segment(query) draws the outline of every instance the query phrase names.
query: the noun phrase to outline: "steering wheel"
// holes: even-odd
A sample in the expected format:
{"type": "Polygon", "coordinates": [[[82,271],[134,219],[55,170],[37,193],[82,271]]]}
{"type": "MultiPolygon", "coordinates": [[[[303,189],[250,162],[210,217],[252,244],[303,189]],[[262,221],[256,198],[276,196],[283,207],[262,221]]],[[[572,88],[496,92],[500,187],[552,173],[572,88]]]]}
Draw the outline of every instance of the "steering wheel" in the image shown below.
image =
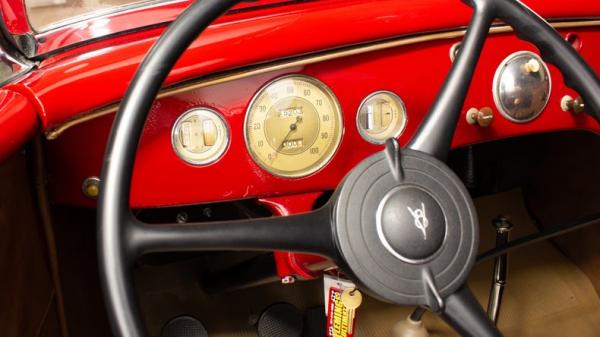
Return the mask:
{"type": "Polygon", "coordinates": [[[401,150],[396,140],[388,140],[384,150],[365,159],[344,178],[328,203],[319,209],[298,215],[207,223],[150,225],[135,219],[130,210],[129,201],[134,158],[148,112],[164,80],[178,59],[197,36],[214,20],[238,2],[234,0],[203,0],[194,2],[174,21],[153,46],[140,66],[122,102],[113,125],[105,156],[98,216],[99,230],[99,253],[102,283],[110,320],[116,337],[146,337],[134,294],[131,275],[134,263],[141,255],[156,252],[197,251],[217,250],[294,251],[318,254],[329,258],[353,277],[361,289],[380,299],[400,305],[421,305],[438,314],[462,336],[484,337],[501,336],[464,283],[475,261],[478,244],[478,221],[472,200],[458,177],[444,164],[471,79],[493,19],[498,18],[513,26],[519,37],[536,45],[545,60],[557,66],[563,73],[566,83],[582,95],[589,113],[600,119],[600,82],[597,76],[570,45],[540,17],[516,0],[465,0],[475,11],[459,52],[435,102],[406,148],[401,150]]]}

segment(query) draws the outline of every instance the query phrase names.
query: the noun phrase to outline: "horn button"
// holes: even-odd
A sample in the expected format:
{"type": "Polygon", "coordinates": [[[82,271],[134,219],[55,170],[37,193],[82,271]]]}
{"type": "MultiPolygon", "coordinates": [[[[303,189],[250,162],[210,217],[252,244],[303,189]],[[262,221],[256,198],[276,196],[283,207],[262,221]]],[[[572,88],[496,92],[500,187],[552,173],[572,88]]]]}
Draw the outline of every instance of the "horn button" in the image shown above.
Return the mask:
{"type": "Polygon", "coordinates": [[[444,240],[446,231],[446,224],[445,217],[439,204],[430,193],[416,186],[398,186],[388,192],[382,200],[377,210],[376,221],[377,233],[384,247],[393,255],[410,263],[418,263],[433,257],[440,248],[444,240]]]}
{"type": "Polygon", "coordinates": [[[474,263],[478,244],[478,223],[471,197],[460,180],[446,164],[427,154],[407,149],[400,152],[396,143],[390,142],[385,150],[371,156],[356,166],[346,177],[337,192],[333,217],[334,233],[340,253],[342,267],[370,294],[386,301],[404,305],[425,305],[435,310],[443,305],[442,299],[456,290],[464,283],[474,263]]]}

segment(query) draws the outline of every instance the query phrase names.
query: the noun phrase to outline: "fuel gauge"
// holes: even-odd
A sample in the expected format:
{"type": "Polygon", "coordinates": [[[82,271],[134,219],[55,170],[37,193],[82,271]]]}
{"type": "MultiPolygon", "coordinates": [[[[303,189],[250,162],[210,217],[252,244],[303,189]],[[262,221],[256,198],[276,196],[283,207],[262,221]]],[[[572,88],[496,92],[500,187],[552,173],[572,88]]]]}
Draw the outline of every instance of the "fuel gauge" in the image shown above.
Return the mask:
{"type": "Polygon", "coordinates": [[[357,115],[357,127],[362,137],[367,141],[374,144],[383,144],[389,138],[396,138],[400,136],[406,126],[407,118],[405,105],[399,96],[389,91],[378,91],[371,94],[364,99],[359,108],[357,115]]]}
{"type": "Polygon", "coordinates": [[[204,108],[198,108],[186,112],[177,119],[172,131],[172,146],[179,158],[193,165],[207,165],[216,161],[223,155],[229,144],[229,134],[227,126],[223,118],[216,111],[204,108]]]}

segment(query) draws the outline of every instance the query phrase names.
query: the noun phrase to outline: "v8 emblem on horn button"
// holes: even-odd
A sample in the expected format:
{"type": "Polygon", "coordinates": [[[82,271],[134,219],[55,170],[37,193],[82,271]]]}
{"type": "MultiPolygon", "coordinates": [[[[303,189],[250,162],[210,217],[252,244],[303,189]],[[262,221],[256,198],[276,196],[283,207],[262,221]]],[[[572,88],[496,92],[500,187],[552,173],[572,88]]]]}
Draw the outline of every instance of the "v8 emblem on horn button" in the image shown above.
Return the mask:
{"type": "Polygon", "coordinates": [[[377,235],[384,248],[397,258],[410,263],[420,263],[433,257],[442,245],[446,234],[446,219],[440,204],[430,192],[414,184],[405,184],[390,189],[379,202],[375,215],[375,224],[377,235]]]}
{"type": "Polygon", "coordinates": [[[411,207],[407,206],[408,211],[410,212],[414,219],[414,223],[417,228],[422,231],[424,238],[424,240],[427,240],[427,229],[429,226],[429,221],[426,216],[425,206],[423,202],[421,202],[421,209],[419,209],[413,210],[411,207]]]}

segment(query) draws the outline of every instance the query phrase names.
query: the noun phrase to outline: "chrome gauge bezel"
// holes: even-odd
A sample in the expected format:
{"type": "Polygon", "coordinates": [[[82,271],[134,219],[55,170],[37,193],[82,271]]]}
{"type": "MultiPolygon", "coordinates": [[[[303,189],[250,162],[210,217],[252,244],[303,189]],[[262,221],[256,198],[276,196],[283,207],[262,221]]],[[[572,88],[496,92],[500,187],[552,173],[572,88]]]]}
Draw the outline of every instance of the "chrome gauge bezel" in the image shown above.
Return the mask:
{"type": "Polygon", "coordinates": [[[379,90],[371,93],[364,98],[360,104],[356,112],[356,116],[355,121],[356,127],[359,133],[364,140],[372,144],[379,145],[384,144],[387,139],[381,140],[374,138],[365,132],[365,131],[360,124],[360,112],[366,103],[372,98],[377,95],[382,94],[388,95],[395,99],[402,109],[401,114],[403,118],[403,122],[400,128],[394,133],[393,133],[392,137],[397,139],[402,135],[406,128],[408,124],[408,115],[405,103],[399,95],[389,90],[379,90]]]}
{"type": "Polygon", "coordinates": [[[340,104],[337,97],[330,87],[323,82],[316,78],[305,74],[292,73],[281,76],[272,79],[260,87],[253,96],[246,108],[243,127],[245,145],[248,152],[253,160],[261,169],[274,176],[287,179],[299,179],[311,176],[319,172],[329,164],[339,149],[342,141],[345,130],[344,125],[344,115],[340,104]],[[251,115],[251,111],[259,97],[267,90],[277,82],[291,79],[298,79],[311,82],[318,88],[324,92],[331,102],[332,105],[335,109],[334,113],[338,114],[339,126],[333,148],[324,158],[319,164],[298,173],[288,173],[273,169],[264,164],[262,160],[258,158],[251,146],[248,133],[248,121],[251,115]]]}
{"type": "Polygon", "coordinates": [[[211,108],[203,107],[195,107],[181,114],[173,124],[171,131],[171,145],[172,149],[178,158],[187,163],[196,166],[207,166],[217,162],[221,159],[230,147],[231,139],[230,134],[231,134],[229,126],[224,117],[217,111],[211,108]],[[193,158],[187,157],[185,153],[181,153],[178,149],[176,143],[179,137],[179,127],[182,121],[192,116],[201,116],[207,114],[213,117],[222,124],[224,134],[223,135],[225,144],[216,152],[206,159],[198,160],[193,158]]]}
{"type": "Polygon", "coordinates": [[[548,106],[552,92],[552,77],[545,61],[536,53],[529,51],[518,51],[507,56],[500,64],[496,70],[494,76],[492,90],[493,97],[496,107],[503,117],[512,122],[521,124],[530,122],[540,116],[548,106]],[[516,58],[521,56],[526,55],[536,59],[540,64],[546,73],[548,78],[548,94],[544,104],[541,109],[530,117],[525,119],[519,119],[512,116],[505,108],[501,101],[499,90],[500,79],[507,64],[516,58]]]}

